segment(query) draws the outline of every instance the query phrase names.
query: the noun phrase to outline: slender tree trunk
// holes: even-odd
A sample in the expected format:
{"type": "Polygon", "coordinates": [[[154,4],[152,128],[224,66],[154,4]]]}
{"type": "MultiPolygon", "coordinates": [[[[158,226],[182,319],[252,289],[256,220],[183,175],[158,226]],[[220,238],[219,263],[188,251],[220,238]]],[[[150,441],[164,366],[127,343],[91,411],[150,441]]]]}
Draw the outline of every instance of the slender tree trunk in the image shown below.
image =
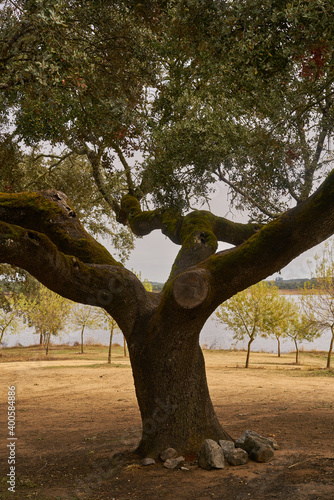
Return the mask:
{"type": "Polygon", "coordinates": [[[326,368],[329,369],[330,369],[331,365],[331,359],[333,347],[334,341],[334,327],[331,327],[332,337],[330,343],[330,345],[327,358],[327,364],[326,368]]]}
{"type": "Polygon", "coordinates": [[[297,342],[294,338],[294,341],[296,349],[296,364],[299,364],[299,351],[297,342]]]}
{"type": "Polygon", "coordinates": [[[124,357],[127,357],[127,345],[125,337],[123,335],[123,339],[124,353],[124,357]]]}
{"type": "Polygon", "coordinates": [[[252,338],[251,338],[248,343],[247,354],[245,366],[245,368],[248,368],[249,366],[250,351],[251,345],[254,339],[252,338]]]}
{"type": "Polygon", "coordinates": [[[85,325],[83,325],[81,332],[81,354],[85,353],[84,352],[84,341],[83,343],[84,335],[84,331],[85,325]]]}
{"type": "Polygon", "coordinates": [[[188,321],[180,325],[175,325],[170,313],[164,321],[154,322],[153,328],[148,329],[142,324],[137,324],[136,331],[130,336],[128,345],[136,392],[142,419],[142,438],[137,451],[143,456],[156,457],[166,448],[173,447],[181,454],[188,456],[194,456],[204,439],[210,438],[215,440],[224,439],[232,439],[222,428],[216,416],[210,398],[207,385],[203,354],[198,341],[201,327],[188,321]]]}
{"type": "Polygon", "coordinates": [[[281,355],[280,344],[280,338],[277,337],[278,347],[278,357],[282,356],[281,355]]]}
{"type": "Polygon", "coordinates": [[[52,334],[47,332],[45,335],[45,343],[46,351],[46,355],[48,355],[49,351],[49,344],[51,335],[52,334]]]}
{"type": "Polygon", "coordinates": [[[8,322],[3,326],[1,328],[0,343],[1,345],[4,335],[5,332],[12,322],[14,318],[13,316],[12,318],[10,318],[8,322]]]}
{"type": "Polygon", "coordinates": [[[39,342],[40,346],[43,346],[43,333],[40,333],[40,338],[39,342]]]}
{"type": "Polygon", "coordinates": [[[109,347],[108,354],[108,363],[111,364],[111,353],[112,343],[114,327],[112,327],[110,331],[109,347]]]}

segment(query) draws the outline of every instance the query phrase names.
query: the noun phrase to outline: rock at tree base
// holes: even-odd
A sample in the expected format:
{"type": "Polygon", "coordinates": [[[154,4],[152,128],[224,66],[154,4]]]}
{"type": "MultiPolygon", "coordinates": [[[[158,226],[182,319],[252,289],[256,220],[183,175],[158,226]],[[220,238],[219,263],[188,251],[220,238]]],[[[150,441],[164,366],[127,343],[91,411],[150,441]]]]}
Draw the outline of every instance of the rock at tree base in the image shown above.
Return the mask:
{"type": "Polygon", "coordinates": [[[255,445],[249,453],[249,458],[255,461],[260,462],[269,462],[274,456],[274,451],[272,447],[271,446],[255,445]]]}
{"type": "Polygon", "coordinates": [[[142,460],[142,465],[145,466],[151,465],[155,464],[155,460],[151,458],[147,457],[142,460]]]}
{"type": "Polygon", "coordinates": [[[234,450],[235,449],[235,445],[234,442],[226,440],[219,440],[219,442],[218,442],[224,453],[224,457],[226,458],[230,451],[234,450]]]}
{"type": "Polygon", "coordinates": [[[245,449],[244,445],[246,438],[253,438],[253,440],[259,443],[260,442],[265,445],[269,445],[275,450],[279,449],[279,447],[276,441],[272,438],[266,438],[251,430],[246,430],[235,442],[235,447],[237,448],[239,447],[245,449]]]}
{"type": "Polygon", "coordinates": [[[177,469],[183,466],[185,459],[183,456],[180,456],[180,457],[168,459],[165,461],[164,466],[165,467],[169,469],[177,469]]]}
{"type": "Polygon", "coordinates": [[[243,465],[247,463],[248,461],[248,453],[244,450],[240,448],[234,448],[232,449],[231,449],[226,458],[229,464],[234,466],[243,465]]]}
{"type": "Polygon", "coordinates": [[[168,459],[171,459],[177,457],[177,452],[175,449],[171,448],[167,448],[167,449],[163,451],[160,455],[160,459],[164,462],[168,459]]]}
{"type": "Polygon", "coordinates": [[[235,441],[235,446],[244,450],[249,454],[249,458],[258,462],[268,462],[273,458],[274,454],[274,445],[278,446],[274,440],[265,438],[253,431],[247,429],[240,438],[235,441]]]}
{"type": "Polygon", "coordinates": [[[201,468],[209,470],[213,468],[219,469],[224,468],[224,453],[222,449],[217,442],[210,439],[206,439],[202,444],[200,450],[198,460],[199,465],[201,468]]]}

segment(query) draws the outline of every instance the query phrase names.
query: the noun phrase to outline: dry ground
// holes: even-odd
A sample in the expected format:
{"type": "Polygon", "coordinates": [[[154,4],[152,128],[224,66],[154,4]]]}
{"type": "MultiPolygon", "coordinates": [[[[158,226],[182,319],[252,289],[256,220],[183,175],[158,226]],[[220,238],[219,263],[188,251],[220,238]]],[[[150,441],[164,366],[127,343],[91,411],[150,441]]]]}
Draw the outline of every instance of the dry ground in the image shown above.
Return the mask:
{"type": "Polygon", "coordinates": [[[251,366],[248,370],[243,368],[245,353],[229,351],[205,351],[208,379],[212,399],[219,418],[231,436],[237,437],[246,429],[252,429],[265,436],[273,435],[281,447],[269,464],[249,463],[240,467],[227,466],[222,470],[205,471],[198,468],[196,462],[188,460],[186,470],[172,471],[165,469],[160,463],[144,468],[136,457],[125,452],[135,448],[140,436],[140,418],[136,402],[131,371],[128,360],[122,357],[120,349],[114,349],[112,365],[104,364],[105,350],[90,347],[86,355],[75,354],[73,350],[52,351],[48,362],[38,350],[35,361],[13,361],[17,359],[26,359],[26,350],[16,351],[2,349],[0,400],[1,444],[0,450],[1,468],[0,498],[39,499],[163,499],[167,500],[200,499],[255,499],[313,500],[334,498],[334,373],[315,369],[325,365],[325,356],[302,353],[302,366],[293,365],[293,355],[284,355],[279,359],[272,354],[252,353],[251,366]],[[7,455],[6,397],[8,385],[15,385],[17,394],[16,493],[7,492],[6,476],[8,472],[7,455]],[[121,451],[126,454],[113,456],[121,451]]]}

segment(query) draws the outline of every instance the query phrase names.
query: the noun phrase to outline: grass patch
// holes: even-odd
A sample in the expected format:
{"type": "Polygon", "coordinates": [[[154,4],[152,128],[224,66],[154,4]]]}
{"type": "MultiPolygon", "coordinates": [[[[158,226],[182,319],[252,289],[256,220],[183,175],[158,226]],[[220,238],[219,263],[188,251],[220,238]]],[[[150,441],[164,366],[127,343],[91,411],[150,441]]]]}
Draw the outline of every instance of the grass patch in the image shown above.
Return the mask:
{"type": "MultiPolygon", "coordinates": [[[[129,367],[129,358],[124,357],[123,347],[114,343],[111,352],[111,364],[107,364],[108,354],[108,347],[100,344],[90,344],[84,346],[84,353],[80,354],[80,345],[54,344],[50,346],[49,355],[45,354],[44,348],[39,345],[7,347],[0,348],[0,364],[6,362],[19,362],[36,361],[48,362],[50,368],[65,368],[64,362],[68,363],[67,367],[105,367],[109,366],[114,368],[129,367]],[[85,366],[85,362],[91,362],[85,366]]],[[[327,353],[319,351],[301,351],[300,356],[300,364],[295,365],[295,353],[283,353],[280,358],[274,353],[251,351],[249,370],[257,370],[293,371],[296,376],[303,375],[306,371],[306,376],[333,377],[333,371],[325,370],[327,357],[327,353]]],[[[207,349],[203,351],[207,368],[217,370],[229,368],[238,369],[244,369],[244,364],[246,360],[246,352],[242,350],[211,350],[207,349]]]]}
{"type": "MultiPolygon", "coordinates": [[[[40,361],[69,360],[102,361],[106,361],[108,357],[108,346],[104,346],[100,344],[94,345],[85,345],[83,355],[80,351],[80,346],[73,346],[61,344],[62,345],[51,345],[49,348],[49,354],[45,355],[45,349],[39,345],[35,345],[24,347],[20,346],[10,347],[4,347],[0,349],[0,362],[40,361]]],[[[125,359],[124,354],[123,347],[116,345],[112,347],[111,354],[112,358],[125,359]]]]}

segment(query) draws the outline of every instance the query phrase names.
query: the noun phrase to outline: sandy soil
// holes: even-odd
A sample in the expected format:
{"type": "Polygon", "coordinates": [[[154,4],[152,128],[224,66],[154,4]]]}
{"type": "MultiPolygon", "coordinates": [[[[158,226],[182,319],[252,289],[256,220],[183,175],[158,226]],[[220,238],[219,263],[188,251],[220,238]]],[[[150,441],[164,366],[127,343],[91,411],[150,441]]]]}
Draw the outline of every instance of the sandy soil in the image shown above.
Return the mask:
{"type": "Polygon", "coordinates": [[[172,500],[195,499],[279,499],[310,500],[334,498],[334,377],[321,377],[301,376],[290,363],[285,367],[290,369],[257,368],[253,356],[253,367],[247,370],[242,367],[244,354],[235,354],[232,362],[223,363],[221,354],[206,352],[209,388],[218,417],[231,436],[237,437],[246,429],[252,429],[265,436],[273,435],[281,447],[269,464],[250,463],[239,467],[226,466],[223,470],[206,471],[199,469],[195,461],[186,463],[187,470],[169,471],[160,463],[147,467],[140,466],[140,461],[125,451],[134,449],[140,437],[140,418],[135,397],[131,371],[128,361],[120,359],[111,366],[90,361],[58,361],[6,362],[1,364],[0,422],[1,426],[1,471],[0,498],[77,499],[168,499],[172,500]],[[7,457],[6,395],[8,385],[15,385],[17,394],[16,493],[7,492],[6,476],[8,472],[7,457]]]}

